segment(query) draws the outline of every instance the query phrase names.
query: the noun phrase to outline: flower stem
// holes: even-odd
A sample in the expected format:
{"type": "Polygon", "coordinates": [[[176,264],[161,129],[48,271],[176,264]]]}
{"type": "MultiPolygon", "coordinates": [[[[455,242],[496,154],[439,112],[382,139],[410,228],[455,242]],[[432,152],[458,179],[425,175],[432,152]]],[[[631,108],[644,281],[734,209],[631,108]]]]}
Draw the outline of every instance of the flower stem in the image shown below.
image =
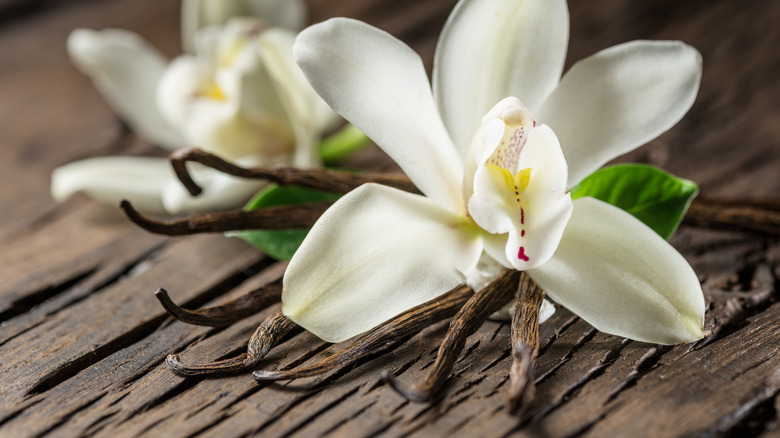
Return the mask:
{"type": "Polygon", "coordinates": [[[320,143],[318,152],[323,162],[326,166],[335,164],[362,148],[372,141],[361,131],[353,125],[348,124],[332,135],[322,140],[320,143]]]}

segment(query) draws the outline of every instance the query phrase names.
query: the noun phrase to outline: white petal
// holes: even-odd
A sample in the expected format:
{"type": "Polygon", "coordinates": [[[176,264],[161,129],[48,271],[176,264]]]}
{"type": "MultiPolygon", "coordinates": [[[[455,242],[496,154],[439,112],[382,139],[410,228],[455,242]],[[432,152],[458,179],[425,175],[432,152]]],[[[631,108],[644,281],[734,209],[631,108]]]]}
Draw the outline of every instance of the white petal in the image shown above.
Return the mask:
{"type": "Polygon", "coordinates": [[[225,24],[230,18],[242,16],[260,18],[264,19],[272,26],[278,26],[293,30],[299,30],[304,26],[306,19],[306,13],[305,4],[300,0],[182,0],[182,45],[187,53],[195,53],[195,35],[199,29],[208,26],[225,24]]]}
{"type": "Polygon", "coordinates": [[[437,46],[433,78],[435,94],[442,116],[456,146],[464,157],[470,140],[480,123],[480,119],[496,102],[507,96],[517,96],[533,113],[556,86],[563,68],[568,38],[568,11],[564,0],[466,0],[458,3],[446,23],[437,46]]]}
{"type": "MultiPolygon", "coordinates": [[[[265,185],[265,181],[254,180],[234,177],[215,170],[197,165],[191,165],[191,174],[196,182],[203,188],[203,192],[196,197],[190,195],[178,180],[171,181],[160,188],[163,206],[168,213],[173,214],[196,212],[204,212],[237,208],[244,204],[265,185]]],[[[260,163],[244,160],[237,163],[243,166],[254,166],[260,163]]]]}
{"type": "MultiPolygon", "coordinates": [[[[515,305],[517,304],[515,299],[491,315],[489,319],[501,321],[510,321],[513,315],[515,305]]],[[[539,324],[546,322],[549,318],[553,316],[556,310],[555,305],[546,299],[543,299],[539,309],[538,320],[539,324]]]]}
{"type": "MultiPolygon", "coordinates": [[[[508,170],[480,166],[474,180],[474,193],[468,203],[469,212],[476,223],[487,232],[497,234],[508,234],[505,242],[504,257],[514,269],[523,270],[532,269],[546,262],[554,254],[572,210],[572,201],[566,190],[566,163],[555,135],[546,125],[531,129],[524,146],[515,160],[517,165],[508,170]],[[515,170],[530,169],[530,175],[525,189],[512,186],[511,175],[515,170]]],[[[493,245],[498,242],[492,240],[485,243],[492,255],[496,256],[493,245]]]]}
{"type": "Polygon", "coordinates": [[[259,41],[260,53],[263,63],[270,75],[278,92],[296,138],[296,144],[295,153],[292,164],[297,167],[316,167],[321,165],[317,149],[322,132],[332,124],[338,117],[334,111],[319,97],[308,82],[295,61],[293,53],[294,33],[281,29],[271,29],[263,33],[259,41]]]}
{"type": "Polygon", "coordinates": [[[96,87],[119,115],[140,135],[160,146],[170,149],[175,149],[185,146],[183,139],[177,133],[163,118],[156,105],[155,97],[157,85],[167,65],[167,60],[155,49],[134,33],[117,29],[108,29],[101,31],[78,29],[69,34],[67,44],[68,52],[72,60],[80,70],[91,78],[96,87]]]}
{"type": "Polygon", "coordinates": [[[236,159],[249,156],[262,157],[269,166],[277,162],[284,162],[290,159],[293,147],[293,137],[286,119],[280,119],[272,113],[264,113],[260,111],[245,111],[239,99],[232,99],[228,96],[215,97],[209,94],[209,87],[214,85],[210,70],[191,56],[182,56],[173,61],[160,82],[157,98],[161,109],[168,120],[181,132],[190,145],[199,147],[228,159],[236,159]]]}
{"type": "Polygon", "coordinates": [[[182,7],[181,25],[182,39],[182,46],[185,52],[190,53],[194,53],[196,49],[196,33],[202,28],[207,26],[224,24],[229,18],[240,14],[240,8],[245,0],[182,0],[182,7]]]}
{"type": "Polygon", "coordinates": [[[680,42],[668,41],[636,41],[606,49],[574,65],[566,74],[559,85],[536,114],[538,120],[552,127],[561,142],[569,167],[569,186],[573,186],[605,163],[648,142],[673,126],[691,107],[697,93],[701,76],[701,57],[697,50],[680,42]]]}
{"type": "Polygon", "coordinates": [[[525,144],[529,132],[536,124],[532,115],[520,100],[515,97],[506,97],[497,103],[482,119],[482,123],[471,141],[469,149],[466,155],[464,177],[464,199],[469,199],[473,192],[473,179],[477,169],[487,162],[509,169],[514,173],[519,154],[525,144]]]}
{"type": "Polygon", "coordinates": [[[366,184],[348,194],[333,205],[318,221],[292,259],[285,274],[282,299],[284,313],[298,324],[329,342],[338,342],[370,329],[402,312],[436,297],[463,282],[465,275],[475,267],[482,251],[480,235],[464,218],[451,214],[424,197],[373,184],[366,184]]]}
{"type": "Polygon", "coordinates": [[[161,189],[175,180],[175,176],[167,159],[161,158],[112,156],[92,158],[70,163],[55,169],[52,174],[51,191],[53,199],[63,201],[76,192],[82,192],[94,199],[108,205],[118,207],[121,199],[128,199],[138,210],[154,213],[165,213],[161,200],[161,189]]]}
{"type": "MultiPolygon", "coordinates": [[[[305,1],[300,0],[243,0],[248,4],[248,8],[251,15],[265,19],[272,27],[280,27],[295,31],[299,31],[305,26],[307,18],[305,1]]],[[[223,0],[212,0],[215,1],[225,1],[223,0]]]]}
{"type": "Polygon", "coordinates": [[[574,202],[574,212],[555,255],[544,266],[527,272],[552,298],[587,321],[601,331],[641,341],[665,344],[691,342],[701,338],[704,319],[704,299],[697,276],[683,257],[663,239],[631,215],[618,208],[591,198],[581,198],[574,202]]]}
{"type": "Polygon", "coordinates": [[[375,141],[404,171],[423,193],[439,204],[453,210],[459,210],[463,204],[461,189],[463,163],[451,142],[436,109],[423,65],[418,55],[406,45],[387,33],[356,20],[337,18],[309,27],[299,34],[294,49],[299,64],[312,85],[331,107],[375,141]]]}

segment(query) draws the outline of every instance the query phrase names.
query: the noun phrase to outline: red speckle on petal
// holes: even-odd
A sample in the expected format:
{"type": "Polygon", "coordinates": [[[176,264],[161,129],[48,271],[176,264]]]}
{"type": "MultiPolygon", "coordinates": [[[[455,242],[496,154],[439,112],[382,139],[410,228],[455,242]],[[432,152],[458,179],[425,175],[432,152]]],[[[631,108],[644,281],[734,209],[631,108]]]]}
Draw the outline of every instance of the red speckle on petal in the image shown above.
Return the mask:
{"type": "Polygon", "coordinates": [[[529,261],[529,257],[525,255],[525,250],[523,246],[520,246],[518,254],[518,259],[525,261],[529,261]]]}
{"type": "Polygon", "coordinates": [[[524,210],[525,209],[521,208],[521,224],[524,224],[524,210]]]}
{"type": "Polygon", "coordinates": [[[523,230],[525,229],[521,230],[521,237],[524,237],[525,235],[525,230],[523,230]]]}

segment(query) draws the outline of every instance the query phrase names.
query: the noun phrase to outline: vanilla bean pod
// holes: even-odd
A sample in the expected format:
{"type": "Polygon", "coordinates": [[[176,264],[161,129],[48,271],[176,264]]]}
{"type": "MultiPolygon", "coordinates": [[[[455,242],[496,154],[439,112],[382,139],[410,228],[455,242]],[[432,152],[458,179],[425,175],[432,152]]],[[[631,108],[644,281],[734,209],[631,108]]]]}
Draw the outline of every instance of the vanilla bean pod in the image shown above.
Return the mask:
{"type": "Polygon", "coordinates": [[[523,271],[517,291],[517,298],[514,308],[511,326],[511,336],[513,363],[510,369],[509,410],[511,414],[520,415],[535,398],[535,387],[533,377],[533,362],[538,352],[539,342],[539,313],[544,297],[544,291],[523,271]]]}
{"type": "Polygon", "coordinates": [[[166,358],[166,363],[170,369],[179,374],[188,376],[233,373],[250,369],[258,364],[274,346],[292,330],[299,327],[278,310],[263,321],[251,337],[247,347],[247,352],[233,358],[201,364],[189,365],[182,364],[178,356],[173,353],[166,358]]]}
{"type": "Polygon", "coordinates": [[[465,345],[466,339],[469,335],[473,334],[491,314],[500,309],[513,298],[520,278],[520,272],[513,270],[506,270],[485,288],[472,296],[460,310],[451,322],[446,335],[438,351],[437,358],[428,375],[423,381],[408,388],[404,386],[388,373],[384,373],[385,380],[398,392],[411,401],[420,402],[430,401],[435,394],[443,385],[453,368],[455,360],[465,345]]]}
{"type": "MultiPolygon", "coordinates": [[[[390,173],[353,173],[333,170],[317,169],[275,168],[243,168],[195,147],[174,152],[169,157],[173,168],[183,185],[194,195],[200,194],[201,189],[193,180],[186,167],[186,162],[190,161],[199,163],[231,175],[240,177],[265,179],[285,185],[296,185],[338,193],[346,193],[362,184],[371,182],[395,187],[408,192],[420,193],[406,175],[390,173]]],[[[685,224],[702,227],[754,232],[780,237],[780,200],[762,200],[728,201],[700,197],[693,200],[684,219],[685,224]]]]}
{"type": "Polygon", "coordinates": [[[404,342],[423,329],[434,323],[453,316],[473,294],[473,290],[469,286],[461,285],[443,295],[411,309],[359,336],[344,348],[314,363],[307,365],[303,365],[291,370],[266,371],[262,370],[254,372],[253,377],[259,381],[283,380],[314,376],[351,365],[360,359],[371,354],[376,354],[391,350],[404,342]]]}
{"type": "Polygon", "coordinates": [[[176,236],[212,232],[220,232],[257,229],[274,230],[311,227],[316,221],[332,203],[322,202],[268,207],[250,211],[236,210],[199,215],[168,221],[160,221],[149,218],[141,214],[128,201],[124,200],[119,205],[127,217],[138,226],[152,233],[176,236]]]}
{"type": "Polygon", "coordinates": [[[186,167],[186,162],[196,162],[227,174],[239,177],[254,179],[263,179],[285,185],[294,185],[337,193],[346,193],[363,184],[372,182],[398,188],[409,192],[420,193],[417,189],[405,175],[393,173],[356,173],[324,169],[300,169],[288,167],[268,168],[243,168],[227,161],[217,156],[196,148],[190,148],[174,152],[168,157],[177,176],[182,183],[193,196],[200,194],[202,190],[193,180],[186,167]]]}
{"type": "Polygon", "coordinates": [[[256,289],[236,299],[217,306],[194,310],[183,309],[172,301],[165,289],[160,288],[155,292],[155,296],[167,312],[175,318],[188,324],[217,327],[226,326],[252,315],[276,303],[280,302],[281,298],[282,286],[277,282],[256,289]]]}
{"type": "Polygon", "coordinates": [[[684,224],[705,227],[741,231],[748,231],[777,237],[780,236],[780,202],[771,200],[763,201],[731,201],[702,198],[695,198],[691,204],[684,218],[684,224]]]}

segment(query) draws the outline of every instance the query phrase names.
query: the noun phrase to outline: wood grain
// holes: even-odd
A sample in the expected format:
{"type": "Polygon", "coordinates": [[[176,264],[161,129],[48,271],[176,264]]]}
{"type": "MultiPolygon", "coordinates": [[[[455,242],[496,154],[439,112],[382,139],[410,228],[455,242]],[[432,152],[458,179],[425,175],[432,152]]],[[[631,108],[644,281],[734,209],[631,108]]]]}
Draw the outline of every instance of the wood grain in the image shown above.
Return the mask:
{"type": "MultiPolygon", "coordinates": [[[[380,380],[386,370],[406,382],[420,381],[429,371],[449,321],[434,324],[390,352],[364,357],[347,368],[289,382],[257,384],[249,374],[218,378],[184,378],[173,373],[163,364],[168,353],[177,353],[185,364],[217,360],[240,354],[259,323],[278,309],[278,304],[225,328],[191,326],[169,318],[152,295],[159,286],[167,289],[176,303],[188,308],[218,305],[280,278],[285,268],[238,241],[217,236],[160,237],[134,227],[116,211],[79,196],[58,205],[48,195],[49,173],[54,167],[79,158],[111,154],[164,154],[125,129],[86,79],[69,64],[63,44],[70,29],[116,27],[136,30],[170,57],[179,53],[178,0],[35,1],[0,0],[0,236],[0,436],[200,436],[231,437],[392,436],[707,437],[778,436],[780,393],[780,302],[780,245],[776,239],[737,232],[682,227],[672,241],[698,272],[707,299],[706,337],[698,343],[668,348],[602,334],[563,308],[540,327],[538,356],[534,369],[537,397],[519,419],[506,411],[512,357],[509,323],[489,320],[467,340],[440,397],[431,404],[409,403],[380,380]]],[[[635,39],[681,39],[702,51],[705,74],[696,104],[678,125],[648,145],[619,160],[650,162],[699,183],[703,194],[716,198],[776,198],[780,190],[780,49],[780,3],[766,1],[706,0],[571,0],[571,37],[567,66],[605,47],[635,39]]],[[[437,36],[455,0],[309,0],[312,22],[339,15],[359,18],[399,36],[419,52],[430,72],[437,36]]],[[[262,369],[287,369],[317,361],[331,352],[329,345],[304,332],[288,338],[259,364],[262,369]]],[[[356,157],[352,164],[382,171],[398,169],[373,147],[356,157]]]]}

